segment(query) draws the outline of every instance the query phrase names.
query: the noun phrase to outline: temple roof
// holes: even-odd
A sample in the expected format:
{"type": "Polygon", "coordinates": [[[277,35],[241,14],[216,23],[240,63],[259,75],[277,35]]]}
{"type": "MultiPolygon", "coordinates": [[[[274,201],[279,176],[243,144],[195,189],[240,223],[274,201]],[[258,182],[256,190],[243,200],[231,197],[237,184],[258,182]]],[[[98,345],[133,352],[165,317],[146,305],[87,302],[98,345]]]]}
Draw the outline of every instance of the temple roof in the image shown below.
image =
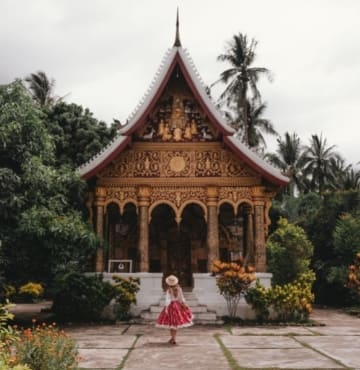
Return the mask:
{"type": "Polygon", "coordinates": [[[134,111],[127,120],[127,124],[119,130],[117,135],[110,144],[86,163],[79,167],[78,171],[83,178],[87,180],[94,176],[120,154],[132,140],[132,134],[144,125],[148,116],[155,106],[165,89],[173,72],[178,65],[188,85],[199,105],[207,115],[211,123],[218,131],[221,135],[225,144],[233,151],[236,156],[261,175],[272,184],[282,186],[288,184],[289,179],[281,174],[279,170],[273,167],[242,143],[234,136],[235,130],[229,126],[225,119],[220,113],[206,92],[206,88],[201,79],[189,55],[186,50],[182,48],[177,30],[177,36],[173,47],[167,51],[159,69],[150,87],[145,95],[134,111]]]}

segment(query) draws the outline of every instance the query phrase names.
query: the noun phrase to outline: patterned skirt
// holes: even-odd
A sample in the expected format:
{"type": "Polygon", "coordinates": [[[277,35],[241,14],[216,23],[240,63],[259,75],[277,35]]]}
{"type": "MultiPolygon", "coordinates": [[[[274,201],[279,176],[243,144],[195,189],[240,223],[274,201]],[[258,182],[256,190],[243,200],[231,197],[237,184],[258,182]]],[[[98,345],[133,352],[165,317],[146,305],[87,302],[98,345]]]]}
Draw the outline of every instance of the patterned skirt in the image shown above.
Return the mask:
{"type": "Polygon", "coordinates": [[[158,327],[170,329],[176,329],[186,327],[193,325],[193,315],[191,311],[187,306],[183,306],[180,302],[176,301],[172,301],[167,308],[167,313],[165,306],[159,315],[155,325],[158,327]]]}

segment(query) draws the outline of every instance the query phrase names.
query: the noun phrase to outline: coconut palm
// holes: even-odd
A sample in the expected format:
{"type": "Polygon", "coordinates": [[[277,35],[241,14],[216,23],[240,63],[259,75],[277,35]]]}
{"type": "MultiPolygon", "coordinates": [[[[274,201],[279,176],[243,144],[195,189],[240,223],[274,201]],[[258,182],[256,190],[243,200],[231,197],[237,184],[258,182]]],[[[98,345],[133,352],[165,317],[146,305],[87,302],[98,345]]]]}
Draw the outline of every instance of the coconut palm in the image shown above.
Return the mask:
{"type": "Polygon", "coordinates": [[[49,79],[46,74],[42,71],[35,72],[37,73],[32,73],[24,79],[28,84],[28,88],[34,100],[41,106],[46,106],[54,104],[58,99],[54,96],[54,92],[55,80],[53,79],[49,79]]]}
{"type": "Polygon", "coordinates": [[[247,101],[247,129],[244,128],[244,121],[242,120],[241,113],[235,109],[232,112],[230,111],[225,112],[226,117],[230,124],[237,132],[237,136],[241,138],[245,131],[249,132],[248,133],[248,146],[255,149],[259,151],[263,151],[266,147],[266,142],[263,134],[278,135],[272,123],[269,119],[262,117],[267,107],[267,104],[259,102],[257,99],[253,98],[251,101],[247,101]]]}
{"type": "Polygon", "coordinates": [[[334,150],[336,146],[335,145],[329,146],[327,144],[327,140],[320,135],[312,135],[310,141],[310,145],[306,147],[305,155],[306,159],[306,163],[304,169],[304,173],[309,181],[309,188],[308,190],[316,192],[320,194],[328,188],[331,188],[331,184],[334,183],[335,178],[335,174],[333,165],[334,161],[339,160],[341,157],[334,150]]]}
{"type": "Polygon", "coordinates": [[[303,168],[306,162],[306,159],[304,155],[304,148],[301,144],[300,139],[296,133],[290,134],[286,132],[283,139],[279,137],[277,140],[278,148],[275,153],[269,153],[264,157],[270,162],[281,170],[284,174],[290,178],[289,190],[289,194],[293,196],[296,191],[302,192],[304,188],[303,168]]]}
{"type": "MultiPolygon", "coordinates": [[[[262,67],[251,67],[256,57],[255,50],[258,42],[254,39],[248,40],[247,35],[240,33],[234,36],[228,43],[225,54],[220,54],[217,59],[220,61],[229,62],[230,68],[222,72],[219,79],[213,85],[220,82],[227,85],[220,97],[220,101],[225,101],[228,106],[234,104],[238,111],[242,113],[242,121],[247,122],[247,107],[248,93],[249,87],[252,95],[256,99],[260,99],[261,96],[257,86],[258,81],[261,75],[265,75],[271,80],[270,70],[262,67]]],[[[243,141],[248,145],[248,136],[247,125],[244,125],[243,141]]]]}

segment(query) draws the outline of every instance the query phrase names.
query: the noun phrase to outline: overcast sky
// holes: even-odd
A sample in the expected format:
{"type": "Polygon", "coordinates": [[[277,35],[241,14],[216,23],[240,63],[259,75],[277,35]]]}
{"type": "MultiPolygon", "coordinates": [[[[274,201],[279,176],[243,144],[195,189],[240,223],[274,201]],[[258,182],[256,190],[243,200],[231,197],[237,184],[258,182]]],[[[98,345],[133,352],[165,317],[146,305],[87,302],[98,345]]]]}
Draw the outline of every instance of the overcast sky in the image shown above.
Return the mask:
{"type": "MultiPolygon", "coordinates": [[[[180,8],[180,34],[183,47],[188,49],[205,84],[212,84],[227,65],[216,60],[217,55],[223,53],[226,42],[239,31],[258,40],[256,66],[266,67],[273,72],[274,82],[263,80],[259,86],[263,99],[269,105],[266,114],[280,134],[296,132],[306,145],[312,134],[323,134],[329,145],[335,145],[347,162],[354,164],[360,161],[359,149],[360,85],[360,0],[353,0],[176,0],[0,0],[0,85],[40,70],[56,80],[56,95],[67,95],[66,101],[77,103],[89,108],[96,118],[110,122],[115,118],[125,121],[146,91],[154,76],[167,49],[174,44],[176,6],[180,8]]],[[[268,139],[270,150],[276,144],[268,139]]]]}

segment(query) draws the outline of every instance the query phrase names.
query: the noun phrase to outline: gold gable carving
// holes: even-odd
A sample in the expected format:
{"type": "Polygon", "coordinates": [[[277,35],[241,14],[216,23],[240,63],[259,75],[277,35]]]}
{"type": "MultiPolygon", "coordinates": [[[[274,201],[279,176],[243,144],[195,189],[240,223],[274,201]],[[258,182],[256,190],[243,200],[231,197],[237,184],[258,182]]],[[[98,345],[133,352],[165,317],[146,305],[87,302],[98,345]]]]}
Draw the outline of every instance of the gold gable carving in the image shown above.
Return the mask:
{"type": "Polygon", "coordinates": [[[188,150],[141,150],[129,149],[122,153],[109,165],[99,174],[99,177],[114,178],[120,177],[123,178],[157,178],[190,177],[197,178],[208,177],[256,177],[254,173],[230,153],[224,149],[201,149],[197,150],[193,148],[188,150]]]}

